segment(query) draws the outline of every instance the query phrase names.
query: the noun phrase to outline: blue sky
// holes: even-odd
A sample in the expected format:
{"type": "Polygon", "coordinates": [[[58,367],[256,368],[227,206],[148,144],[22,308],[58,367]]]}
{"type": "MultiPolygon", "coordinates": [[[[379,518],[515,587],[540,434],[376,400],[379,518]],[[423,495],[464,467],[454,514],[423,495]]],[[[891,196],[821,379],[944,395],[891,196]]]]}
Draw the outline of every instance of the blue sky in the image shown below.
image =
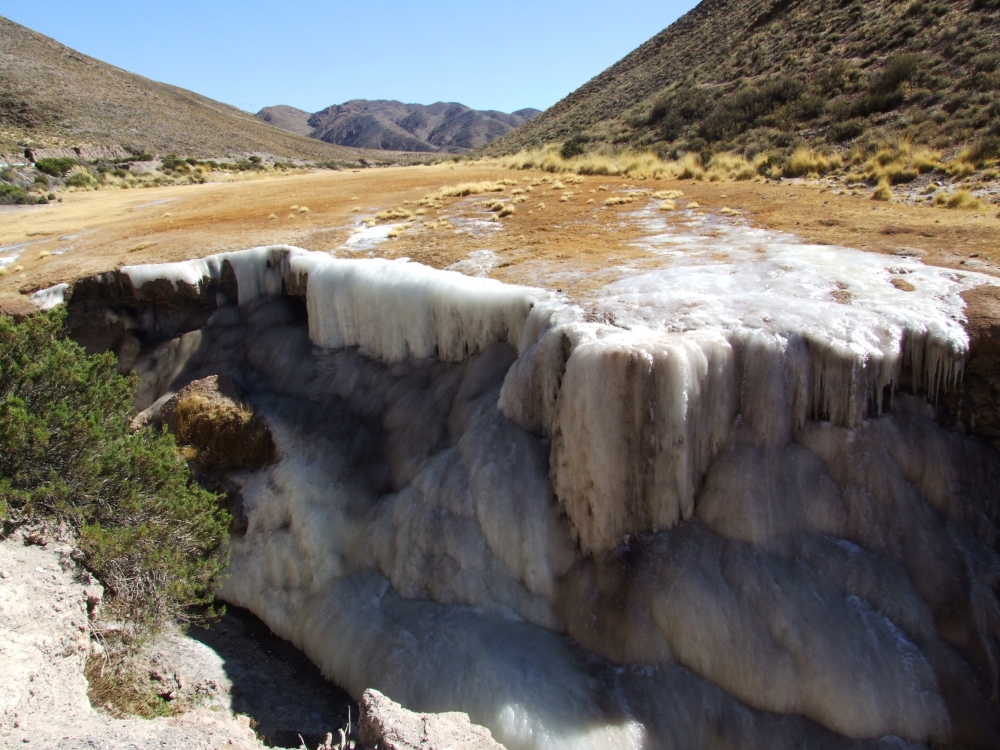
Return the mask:
{"type": "Polygon", "coordinates": [[[444,0],[428,3],[387,0],[322,1],[208,0],[46,0],[39,2],[0,0],[0,14],[98,59],[154,79],[183,87],[253,112],[269,104],[289,104],[311,111],[354,98],[397,99],[409,102],[459,101],[475,108],[508,111],[526,107],[545,109],[654,35],[696,4],[694,0],[547,1],[463,2],[444,0]]]}

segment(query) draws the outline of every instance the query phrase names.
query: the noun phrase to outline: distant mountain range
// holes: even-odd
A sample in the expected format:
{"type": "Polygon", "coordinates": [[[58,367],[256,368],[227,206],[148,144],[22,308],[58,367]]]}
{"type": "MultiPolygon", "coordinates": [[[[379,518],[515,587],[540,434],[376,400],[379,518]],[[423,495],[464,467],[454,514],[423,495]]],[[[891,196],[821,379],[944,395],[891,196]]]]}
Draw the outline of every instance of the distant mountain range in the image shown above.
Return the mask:
{"type": "Polygon", "coordinates": [[[258,118],[284,130],[332,144],[357,148],[420,152],[463,153],[487,144],[540,114],[540,110],[527,108],[509,114],[492,110],[478,111],[458,103],[412,104],[382,100],[352,100],[340,105],[334,105],[313,114],[285,105],[266,107],[256,114],[258,118]]]}

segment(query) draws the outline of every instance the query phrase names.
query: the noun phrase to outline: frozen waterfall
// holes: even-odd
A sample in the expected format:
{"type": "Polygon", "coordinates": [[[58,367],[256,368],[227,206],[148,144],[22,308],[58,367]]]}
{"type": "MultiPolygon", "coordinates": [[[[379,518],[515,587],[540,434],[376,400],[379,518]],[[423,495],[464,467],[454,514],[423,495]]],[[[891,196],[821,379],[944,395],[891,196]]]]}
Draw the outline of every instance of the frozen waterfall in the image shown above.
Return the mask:
{"type": "Polygon", "coordinates": [[[963,327],[961,292],[993,280],[839,248],[748,250],[721,265],[688,261],[620,280],[583,305],[556,293],[401,262],[343,259],[282,246],[229,253],[186,263],[125,267],[70,292],[70,311],[142,378],[138,410],[208,374],[230,374],[273,433],[279,459],[262,469],[234,471],[226,479],[242,529],[233,535],[231,568],[219,595],[251,610],[355,695],[372,686],[416,711],[464,710],[509,748],[907,747],[951,742],[989,748],[1000,742],[1000,713],[995,705],[1000,639],[1000,456],[989,443],[937,424],[933,400],[959,384],[970,341],[963,327]],[[890,280],[904,271],[918,291],[902,292],[890,280]]]}

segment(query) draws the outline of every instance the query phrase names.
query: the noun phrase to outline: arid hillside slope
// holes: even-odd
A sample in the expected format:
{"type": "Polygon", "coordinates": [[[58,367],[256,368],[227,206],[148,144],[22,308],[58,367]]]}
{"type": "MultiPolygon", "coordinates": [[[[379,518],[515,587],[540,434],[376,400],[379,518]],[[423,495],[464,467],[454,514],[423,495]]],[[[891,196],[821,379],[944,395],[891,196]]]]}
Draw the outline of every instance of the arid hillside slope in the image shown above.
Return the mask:
{"type": "Polygon", "coordinates": [[[601,143],[654,148],[664,154],[738,149],[750,155],[803,142],[837,144],[857,139],[900,136],[941,149],[1000,134],[998,92],[1000,84],[1000,0],[705,0],[685,16],[526,125],[490,144],[484,151],[493,155],[574,139],[574,148],[590,148],[601,143]]]}
{"type": "Polygon", "coordinates": [[[183,89],[144,78],[89,57],[0,16],[0,152],[14,151],[27,145],[46,147],[120,144],[138,153],[173,153],[196,157],[223,156],[236,153],[263,152],[286,158],[298,158],[312,161],[359,158],[358,151],[333,146],[274,127],[236,108],[183,89]]]}
{"type": "Polygon", "coordinates": [[[399,151],[461,153],[485,145],[538,115],[540,110],[525,108],[509,114],[493,110],[479,111],[458,103],[439,102],[431,105],[412,104],[383,100],[353,100],[340,105],[333,105],[313,114],[285,105],[266,107],[256,114],[258,118],[292,132],[310,136],[328,143],[351,147],[399,151]]]}

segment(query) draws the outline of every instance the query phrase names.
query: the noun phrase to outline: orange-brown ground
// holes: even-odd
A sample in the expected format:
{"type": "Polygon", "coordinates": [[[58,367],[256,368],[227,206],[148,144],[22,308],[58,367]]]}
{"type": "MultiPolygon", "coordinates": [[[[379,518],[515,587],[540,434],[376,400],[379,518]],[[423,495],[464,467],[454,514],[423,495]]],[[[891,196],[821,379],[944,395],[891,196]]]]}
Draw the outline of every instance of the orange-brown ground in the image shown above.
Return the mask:
{"type": "MultiPolygon", "coordinates": [[[[648,252],[632,244],[641,230],[626,217],[643,203],[604,207],[605,199],[626,187],[684,191],[678,206],[693,200],[709,211],[730,207],[757,224],[794,233],[807,241],[844,245],[877,252],[892,252],[901,247],[922,249],[926,263],[1000,274],[1000,223],[993,206],[987,214],[875,202],[864,196],[836,195],[834,189],[818,183],[704,183],[688,181],[641,181],[604,177],[584,177],[581,184],[570,184],[566,177],[508,170],[488,163],[462,163],[335,172],[329,171],[240,182],[64,194],[62,203],[0,210],[0,249],[25,242],[19,260],[0,281],[0,305],[9,310],[24,301],[13,296],[130,264],[175,261],[264,244],[287,243],[313,250],[334,250],[347,239],[358,219],[388,208],[419,209],[418,200],[441,186],[488,180],[516,180],[520,189],[535,183],[513,215],[500,219],[501,230],[472,234],[448,228],[429,229],[419,221],[400,237],[383,242],[374,252],[381,257],[405,257],[440,268],[467,257],[472,250],[489,248],[500,260],[491,274],[498,279],[531,284],[539,262],[556,265],[570,261],[582,272],[577,283],[583,289],[611,279],[606,270],[622,260],[640,261],[648,252]],[[567,190],[556,190],[545,180],[563,179],[567,190]],[[559,200],[567,191],[573,194],[568,201],[559,200]]],[[[504,193],[445,199],[441,209],[425,209],[423,223],[442,217],[490,219],[493,215],[477,203],[510,196],[514,186],[508,185],[504,193]]]]}

